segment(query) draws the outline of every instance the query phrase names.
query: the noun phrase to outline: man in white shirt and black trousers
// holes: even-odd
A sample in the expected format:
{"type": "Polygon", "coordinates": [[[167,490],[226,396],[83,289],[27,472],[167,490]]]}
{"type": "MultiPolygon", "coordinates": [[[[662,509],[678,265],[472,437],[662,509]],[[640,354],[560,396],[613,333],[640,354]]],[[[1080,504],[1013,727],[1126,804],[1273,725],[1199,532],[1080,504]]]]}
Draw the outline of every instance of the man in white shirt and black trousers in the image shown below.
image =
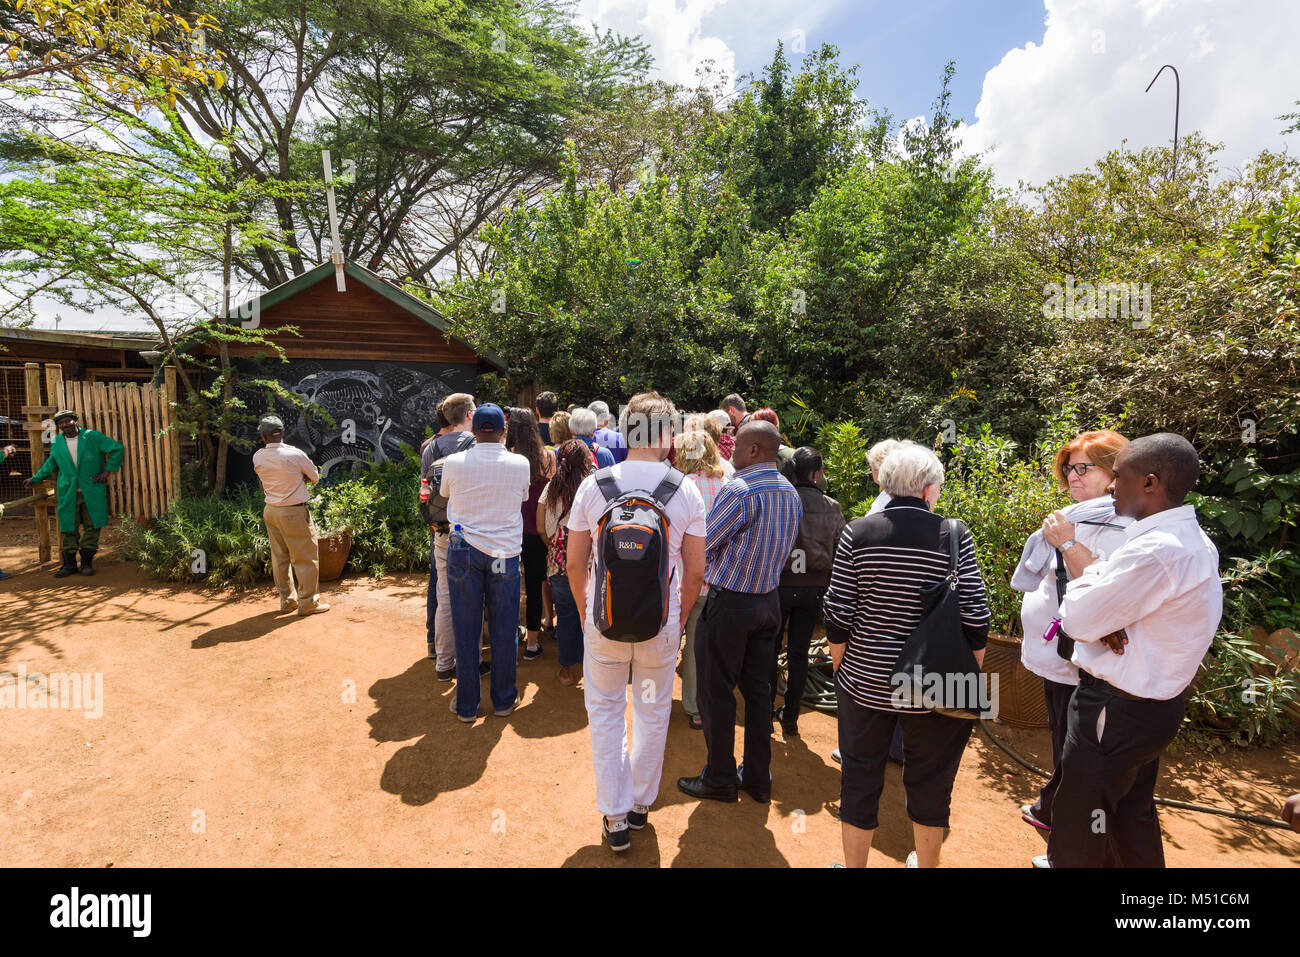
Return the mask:
{"type": "Polygon", "coordinates": [[[1117,455],[1112,488],[1117,515],[1133,518],[1122,543],[1107,560],[1095,562],[1070,584],[1060,608],[1061,630],[1076,641],[1072,660],[1080,669],[1080,683],[1072,699],[1047,856],[1033,859],[1036,867],[1163,867],[1164,855],[1154,796],[1160,755],[1174,738],[1184,717],[1184,695],[1212,641],[1222,613],[1222,597],[1217,550],[1198,525],[1194,508],[1182,503],[1199,478],[1199,461],[1194,447],[1180,435],[1161,433],[1136,439],[1117,455]]]}

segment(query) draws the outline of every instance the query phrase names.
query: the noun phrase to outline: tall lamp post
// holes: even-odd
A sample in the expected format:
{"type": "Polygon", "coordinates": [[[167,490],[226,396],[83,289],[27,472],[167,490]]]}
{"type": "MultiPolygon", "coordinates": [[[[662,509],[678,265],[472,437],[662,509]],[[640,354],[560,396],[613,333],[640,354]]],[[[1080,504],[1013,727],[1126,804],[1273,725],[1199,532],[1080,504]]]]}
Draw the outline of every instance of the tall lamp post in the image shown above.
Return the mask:
{"type": "Polygon", "coordinates": [[[1169,64],[1165,64],[1155,74],[1144,92],[1148,92],[1165,69],[1171,70],[1175,78],[1176,89],[1175,100],[1175,113],[1172,168],[1171,179],[1176,176],[1178,139],[1178,131],[1180,100],[1180,81],[1177,69],[1169,64]]]}

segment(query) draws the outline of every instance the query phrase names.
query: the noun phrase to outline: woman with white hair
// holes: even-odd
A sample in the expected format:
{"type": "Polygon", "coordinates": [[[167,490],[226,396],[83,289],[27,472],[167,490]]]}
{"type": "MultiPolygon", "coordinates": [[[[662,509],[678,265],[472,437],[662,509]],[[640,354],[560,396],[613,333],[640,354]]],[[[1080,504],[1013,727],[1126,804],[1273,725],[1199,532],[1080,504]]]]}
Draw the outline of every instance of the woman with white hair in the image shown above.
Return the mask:
{"type": "MultiPolygon", "coordinates": [[[[943,831],[949,824],[951,792],[960,761],[975,722],[896,702],[891,675],[905,642],[924,616],[922,591],[949,574],[949,541],[944,518],[933,511],[945,477],[942,464],[931,450],[914,444],[894,449],[879,467],[880,482],[891,501],[878,513],[852,521],[840,537],[823,608],[835,675],[842,773],[840,815],[846,867],[865,867],[875,828],[890,741],[897,723],[903,725],[905,755],[903,778],[908,816],[912,819],[919,867],[938,866],[943,831]]],[[[981,666],[990,617],[971,534],[960,521],[952,525],[958,537],[958,601],[963,635],[981,666]]]]}
{"type": "Polygon", "coordinates": [[[708,417],[718,425],[720,434],[716,441],[721,458],[729,464],[735,449],[735,436],[727,431],[730,427],[730,418],[725,410],[716,409],[706,413],[708,417]]]}
{"type": "Polygon", "coordinates": [[[573,410],[569,419],[568,426],[573,438],[580,440],[592,451],[594,461],[598,468],[610,467],[615,464],[613,457],[609,450],[597,445],[594,439],[594,434],[597,428],[597,417],[595,413],[587,408],[578,407],[573,410]]]}
{"type": "MultiPolygon", "coordinates": [[[[890,438],[878,442],[867,451],[867,461],[869,465],[873,482],[880,485],[879,472],[881,466],[890,453],[899,448],[916,444],[909,440],[899,440],[890,438]]],[[[887,505],[891,498],[890,494],[882,489],[881,493],[873,501],[867,514],[874,514],[880,511],[887,505]]]]}

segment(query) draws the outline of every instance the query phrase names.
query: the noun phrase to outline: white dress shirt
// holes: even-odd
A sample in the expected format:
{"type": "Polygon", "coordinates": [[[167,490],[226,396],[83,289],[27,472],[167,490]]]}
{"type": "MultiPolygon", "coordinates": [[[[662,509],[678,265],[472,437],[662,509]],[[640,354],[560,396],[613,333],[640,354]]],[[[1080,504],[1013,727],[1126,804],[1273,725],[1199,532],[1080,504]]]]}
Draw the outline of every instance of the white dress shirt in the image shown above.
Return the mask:
{"type": "Polygon", "coordinates": [[[892,496],[882,489],[878,496],[874,499],[868,511],[867,515],[873,515],[883,510],[888,503],[892,500],[892,496]]]}
{"type": "Polygon", "coordinates": [[[267,506],[292,506],[306,503],[310,496],[306,483],[319,481],[319,471],[306,453],[296,447],[280,442],[267,444],[253,454],[253,466],[262,484],[267,506]]]}
{"type": "Polygon", "coordinates": [[[1217,629],[1222,611],[1222,592],[1217,549],[1200,528],[1192,505],[1182,505],[1134,522],[1125,532],[1125,542],[1105,561],[1094,563],[1077,579],[1069,583],[1060,611],[1063,627],[1076,642],[1073,660],[1080,668],[1126,692],[1140,697],[1167,700],[1180,694],[1191,683],[1217,629]],[[1098,639],[1123,628],[1129,639],[1122,655],[1114,653],[1098,639]]]}
{"type": "MultiPolygon", "coordinates": [[[[1056,639],[1044,641],[1042,636],[1058,614],[1055,562],[1057,557],[1053,548],[1051,561],[1039,574],[1038,584],[1034,589],[1026,592],[1022,601],[1021,618],[1023,635],[1021,659],[1026,668],[1036,675],[1061,684],[1078,685],[1078,666],[1058,656],[1056,639]]],[[[1113,528],[1102,525],[1075,524],[1074,538],[1099,560],[1105,560],[1124,544],[1126,528],[1133,520],[1111,514],[1105,521],[1120,528],[1113,528]]]]}
{"type": "Polygon", "coordinates": [[[521,554],[523,539],[523,522],[521,504],[528,497],[531,475],[529,462],[524,456],[510,452],[499,442],[478,442],[465,451],[444,458],[440,492],[448,501],[448,522],[454,528],[458,523],[469,545],[494,558],[511,558],[521,554]]]}

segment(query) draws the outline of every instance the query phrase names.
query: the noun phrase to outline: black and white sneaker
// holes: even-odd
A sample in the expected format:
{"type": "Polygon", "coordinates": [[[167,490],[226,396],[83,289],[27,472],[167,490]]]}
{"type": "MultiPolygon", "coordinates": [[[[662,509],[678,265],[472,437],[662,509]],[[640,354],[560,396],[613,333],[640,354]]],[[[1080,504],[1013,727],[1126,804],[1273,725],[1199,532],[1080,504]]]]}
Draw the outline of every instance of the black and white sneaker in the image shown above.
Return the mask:
{"type": "Polygon", "coordinates": [[[626,851],[630,846],[630,832],[627,820],[619,821],[611,825],[607,818],[602,817],[602,832],[604,837],[608,842],[611,849],[616,852],[626,851]]]}
{"type": "Polygon", "coordinates": [[[527,661],[534,660],[541,657],[543,653],[540,641],[536,648],[530,648],[526,646],[523,655],[523,659],[527,661]]]}
{"type": "Polygon", "coordinates": [[[445,670],[438,670],[436,673],[437,680],[441,682],[449,682],[455,677],[456,673],[454,665],[452,668],[445,670]]]}
{"type": "Polygon", "coordinates": [[[641,805],[634,805],[631,811],[629,811],[626,820],[630,829],[635,830],[640,830],[645,826],[648,820],[648,815],[649,807],[641,805]]]}

